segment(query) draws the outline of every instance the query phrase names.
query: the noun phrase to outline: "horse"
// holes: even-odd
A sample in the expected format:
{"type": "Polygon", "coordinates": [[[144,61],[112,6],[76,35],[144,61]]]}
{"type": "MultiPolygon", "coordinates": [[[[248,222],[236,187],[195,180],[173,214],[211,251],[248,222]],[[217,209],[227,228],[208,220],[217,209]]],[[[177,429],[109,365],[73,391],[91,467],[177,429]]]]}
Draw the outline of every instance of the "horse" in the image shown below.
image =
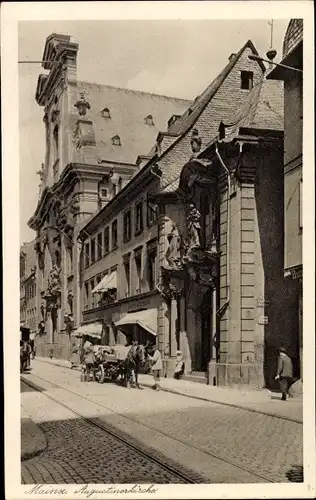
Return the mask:
{"type": "Polygon", "coordinates": [[[124,361],[124,373],[123,382],[125,382],[126,387],[130,389],[133,378],[133,371],[135,375],[135,384],[137,389],[141,389],[138,382],[138,375],[142,366],[144,365],[147,355],[145,346],[136,344],[133,344],[128,352],[125,360],[124,361]]]}
{"type": "Polygon", "coordinates": [[[27,368],[30,363],[31,347],[27,342],[23,342],[21,346],[20,344],[20,373],[27,369],[27,368]]]}

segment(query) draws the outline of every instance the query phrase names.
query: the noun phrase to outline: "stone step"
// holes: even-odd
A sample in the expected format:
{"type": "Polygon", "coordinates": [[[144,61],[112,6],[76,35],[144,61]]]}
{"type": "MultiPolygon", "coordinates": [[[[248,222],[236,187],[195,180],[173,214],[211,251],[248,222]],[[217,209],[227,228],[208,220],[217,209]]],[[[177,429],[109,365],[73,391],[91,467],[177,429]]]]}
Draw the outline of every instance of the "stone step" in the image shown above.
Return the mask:
{"type": "Polygon", "coordinates": [[[207,384],[207,380],[205,372],[190,372],[192,373],[183,376],[182,379],[183,380],[205,384],[207,384]]]}

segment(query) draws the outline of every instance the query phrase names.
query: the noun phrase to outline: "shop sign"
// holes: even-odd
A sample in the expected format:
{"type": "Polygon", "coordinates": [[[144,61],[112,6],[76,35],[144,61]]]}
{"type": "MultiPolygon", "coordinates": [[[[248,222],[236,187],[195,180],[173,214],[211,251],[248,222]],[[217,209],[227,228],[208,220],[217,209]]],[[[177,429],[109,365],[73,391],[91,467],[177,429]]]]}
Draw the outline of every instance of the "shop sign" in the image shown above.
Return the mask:
{"type": "Polygon", "coordinates": [[[268,316],[260,316],[259,319],[258,323],[261,325],[265,325],[268,324],[268,316]]]}
{"type": "Polygon", "coordinates": [[[127,304],[127,311],[130,312],[135,310],[146,309],[150,305],[150,301],[145,299],[142,300],[134,301],[127,304]]]}

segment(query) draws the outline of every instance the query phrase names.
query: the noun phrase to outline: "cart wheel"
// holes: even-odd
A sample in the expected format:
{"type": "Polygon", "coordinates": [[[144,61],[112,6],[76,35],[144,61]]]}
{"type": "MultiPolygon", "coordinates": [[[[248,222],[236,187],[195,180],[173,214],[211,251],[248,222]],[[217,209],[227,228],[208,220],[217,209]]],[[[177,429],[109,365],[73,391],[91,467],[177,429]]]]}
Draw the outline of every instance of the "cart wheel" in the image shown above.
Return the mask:
{"type": "Polygon", "coordinates": [[[100,367],[99,368],[97,374],[97,381],[102,384],[104,382],[105,376],[104,368],[102,364],[98,366],[100,367]]]}

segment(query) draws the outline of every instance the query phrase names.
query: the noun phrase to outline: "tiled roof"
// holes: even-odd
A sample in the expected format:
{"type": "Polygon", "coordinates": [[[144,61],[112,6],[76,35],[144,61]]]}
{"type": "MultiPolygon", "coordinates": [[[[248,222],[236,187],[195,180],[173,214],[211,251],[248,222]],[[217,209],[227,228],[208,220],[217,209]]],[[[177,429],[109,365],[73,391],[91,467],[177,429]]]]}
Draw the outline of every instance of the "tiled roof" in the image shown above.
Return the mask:
{"type": "MultiPolygon", "coordinates": [[[[190,107],[181,118],[179,118],[170,128],[168,132],[181,135],[186,132],[195,122],[204,109],[214,96],[228,75],[235,65],[241,55],[247,47],[251,48],[254,54],[258,55],[258,53],[250,39],[248,40],[235,56],[231,58],[229,62],[220,73],[204,91],[200,96],[198,96],[190,107]]],[[[261,62],[263,71],[265,71],[265,66],[261,62]]]]}
{"type": "MultiPolygon", "coordinates": [[[[82,119],[92,121],[93,125],[98,153],[100,157],[107,160],[128,163],[135,163],[138,156],[148,154],[154,145],[159,132],[166,131],[170,117],[175,114],[180,115],[190,105],[190,101],[138,91],[131,90],[81,81],[70,89],[73,103],[80,98],[80,93],[84,93],[85,100],[90,104],[90,108],[82,119]],[[116,146],[111,143],[114,136],[120,136],[121,146],[116,146]],[[110,118],[103,117],[101,112],[107,107],[110,113],[110,118]],[[153,120],[153,125],[147,124],[145,118],[152,114],[153,120]]],[[[81,118],[73,108],[73,118],[81,118]]]]}
{"type": "Polygon", "coordinates": [[[237,111],[232,118],[226,129],[226,135],[228,138],[238,132],[238,128],[262,129],[282,131],[284,127],[284,120],[283,111],[284,107],[283,92],[283,82],[263,79],[260,83],[253,88],[242,105],[237,111]]]}
{"type": "MultiPolygon", "coordinates": [[[[231,117],[230,123],[226,123],[225,131],[226,135],[222,142],[230,142],[238,133],[240,128],[263,130],[283,131],[284,127],[284,117],[283,113],[284,109],[283,90],[283,82],[264,79],[252,89],[245,101],[231,117]]],[[[179,186],[180,176],[168,184],[164,186],[161,192],[166,193],[174,192],[179,186]]],[[[210,141],[203,149],[206,149],[217,140],[219,139],[219,135],[210,141]]]]}
{"type": "Polygon", "coordinates": [[[285,36],[283,44],[283,58],[289,55],[292,51],[303,39],[303,19],[291,19],[288,26],[285,36]]]}

